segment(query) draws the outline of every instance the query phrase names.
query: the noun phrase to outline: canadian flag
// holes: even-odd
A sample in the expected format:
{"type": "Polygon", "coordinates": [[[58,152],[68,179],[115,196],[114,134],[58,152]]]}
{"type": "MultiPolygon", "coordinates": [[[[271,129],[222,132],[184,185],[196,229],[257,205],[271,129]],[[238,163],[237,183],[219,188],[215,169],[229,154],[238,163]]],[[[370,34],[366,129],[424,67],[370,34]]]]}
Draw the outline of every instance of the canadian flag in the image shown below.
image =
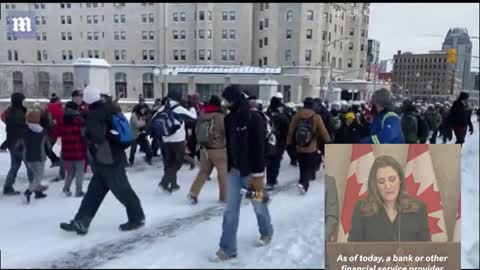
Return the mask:
{"type": "Polygon", "coordinates": [[[348,176],[343,198],[343,204],[342,208],[337,242],[347,242],[348,238],[348,234],[351,228],[351,221],[354,208],[357,201],[366,198],[368,189],[368,178],[371,166],[373,165],[375,158],[370,144],[353,144],[352,149],[351,162],[349,167],[348,176]]]}
{"type": "Polygon", "coordinates": [[[408,149],[407,162],[405,170],[406,181],[405,182],[407,192],[411,195],[422,201],[426,204],[428,215],[428,222],[432,241],[437,242],[444,242],[448,241],[448,237],[446,231],[445,221],[441,199],[431,157],[428,146],[427,144],[411,144],[408,149]]]}
{"type": "Polygon", "coordinates": [[[458,204],[456,220],[455,228],[454,232],[453,241],[456,242],[461,242],[461,199],[461,195],[460,195],[458,200],[458,204]]]}

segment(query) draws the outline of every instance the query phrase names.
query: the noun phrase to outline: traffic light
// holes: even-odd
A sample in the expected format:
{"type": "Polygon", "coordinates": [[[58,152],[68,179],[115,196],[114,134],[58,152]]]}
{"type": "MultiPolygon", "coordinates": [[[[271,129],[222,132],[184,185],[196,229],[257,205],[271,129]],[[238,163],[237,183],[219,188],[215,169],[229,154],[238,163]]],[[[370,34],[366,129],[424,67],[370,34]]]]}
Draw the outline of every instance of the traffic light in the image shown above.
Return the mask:
{"type": "Polygon", "coordinates": [[[457,62],[457,53],[456,49],[453,48],[448,50],[447,62],[452,64],[456,64],[457,62]]]}

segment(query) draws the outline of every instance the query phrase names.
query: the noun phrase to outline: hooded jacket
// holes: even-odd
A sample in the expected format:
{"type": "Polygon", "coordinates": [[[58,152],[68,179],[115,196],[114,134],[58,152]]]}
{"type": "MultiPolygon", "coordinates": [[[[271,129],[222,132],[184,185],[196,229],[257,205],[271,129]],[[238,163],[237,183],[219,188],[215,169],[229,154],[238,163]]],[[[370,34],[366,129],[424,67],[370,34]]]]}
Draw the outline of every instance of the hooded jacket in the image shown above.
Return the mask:
{"type": "Polygon", "coordinates": [[[11,99],[11,104],[6,110],[3,115],[6,126],[6,139],[8,147],[14,147],[18,140],[23,137],[28,130],[28,127],[26,123],[26,115],[27,109],[21,104],[24,98],[23,94],[17,93],[13,93],[11,99]]]}
{"type": "Polygon", "coordinates": [[[271,102],[266,114],[272,121],[275,128],[275,132],[274,133],[276,137],[276,153],[279,155],[283,155],[287,145],[287,139],[289,126],[289,122],[288,118],[286,114],[283,110],[284,106],[278,98],[272,98],[271,102]]]}
{"type": "Polygon", "coordinates": [[[49,103],[47,106],[46,111],[50,113],[52,117],[54,124],[50,131],[49,135],[55,140],[57,138],[53,135],[58,133],[57,128],[62,125],[64,111],[61,103],[57,102],[53,102],[55,103],[49,103]]]}
{"type": "MultiPolygon", "coordinates": [[[[175,123],[180,124],[180,128],[176,132],[170,136],[163,136],[162,138],[163,142],[168,143],[179,142],[183,142],[186,140],[186,136],[185,121],[193,121],[197,119],[197,115],[196,110],[192,107],[189,111],[178,102],[173,100],[166,101],[169,102],[172,109],[175,105],[176,106],[173,110],[175,121],[175,123]]],[[[165,106],[162,106],[154,115],[151,119],[154,119],[156,114],[164,110],[165,106]]]]}
{"type": "Polygon", "coordinates": [[[16,143],[16,148],[22,152],[23,152],[23,160],[27,162],[44,162],[46,159],[46,154],[45,149],[50,148],[49,143],[47,139],[47,134],[46,130],[42,128],[39,124],[27,123],[28,128],[23,137],[19,139],[16,143]]]}
{"type": "Polygon", "coordinates": [[[400,122],[399,116],[388,109],[384,109],[381,113],[376,114],[370,127],[370,136],[367,137],[361,140],[361,143],[370,144],[404,144],[404,138],[400,122]]]}
{"type": "Polygon", "coordinates": [[[308,146],[304,147],[297,145],[296,149],[298,153],[313,153],[317,152],[319,139],[324,143],[331,143],[331,138],[328,131],[323,122],[322,118],[311,109],[303,108],[296,113],[291,122],[289,128],[287,140],[287,144],[290,145],[295,144],[295,133],[299,123],[303,119],[307,119],[313,117],[313,137],[311,142],[308,146]]]}

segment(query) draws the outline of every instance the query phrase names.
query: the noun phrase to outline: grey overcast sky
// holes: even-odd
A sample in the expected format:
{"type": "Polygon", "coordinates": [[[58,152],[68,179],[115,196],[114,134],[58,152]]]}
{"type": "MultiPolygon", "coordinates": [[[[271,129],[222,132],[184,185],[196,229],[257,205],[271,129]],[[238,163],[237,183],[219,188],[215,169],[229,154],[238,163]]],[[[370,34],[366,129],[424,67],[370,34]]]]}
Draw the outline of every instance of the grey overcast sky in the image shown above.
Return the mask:
{"type": "MultiPolygon", "coordinates": [[[[480,21],[479,17],[480,9],[480,4],[476,3],[372,3],[370,7],[370,13],[369,38],[375,39],[380,41],[380,60],[392,59],[397,50],[408,51],[415,53],[426,53],[431,50],[441,50],[442,43],[449,28],[456,27],[467,28],[470,37],[474,36],[479,37],[479,27],[480,21]],[[428,36],[425,34],[438,35],[438,37],[428,36]]],[[[479,56],[479,39],[471,39],[473,47],[472,50],[472,55],[479,56]]],[[[479,59],[472,57],[472,71],[480,71],[473,68],[479,66],[479,59]]]]}

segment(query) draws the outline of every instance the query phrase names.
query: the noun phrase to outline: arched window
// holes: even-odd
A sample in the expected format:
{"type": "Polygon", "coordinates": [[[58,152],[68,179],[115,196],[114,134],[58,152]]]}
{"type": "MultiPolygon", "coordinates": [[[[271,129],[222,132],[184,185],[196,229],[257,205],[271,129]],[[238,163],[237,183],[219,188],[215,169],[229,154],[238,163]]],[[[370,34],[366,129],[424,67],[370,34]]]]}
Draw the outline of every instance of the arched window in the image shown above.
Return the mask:
{"type": "Polygon", "coordinates": [[[144,73],[143,76],[143,96],[146,98],[154,98],[154,91],[153,74],[151,73],[144,73]]]}
{"type": "Polygon", "coordinates": [[[116,96],[122,98],[126,98],[127,96],[127,77],[126,73],[118,72],[120,73],[115,73],[115,90],[116,96]]]}
{"type": "Polygon", "coordinates": [[[13,79],[13,92],[18,92],[23,93],[23,73],[19,71],[14,71],[12,75],[13,79]]]}
{"type": "Polygon", "coordinates": [[[50,84],[49,77],[49,73],[47,72],[39,72],[38,75],[38,86],[39,92],[38,92],[41,97],[48,98],[49,96],[50,89],[48,88],[50,87],[49,82],[50,84]]]}
{"type": "Polygon", "coordinates": [[[64,72],[63,75],[63,93],[66,98],[70,97],[73,91],[74,80],[73,79],[73,73],[71,72],[64,72]]]}

